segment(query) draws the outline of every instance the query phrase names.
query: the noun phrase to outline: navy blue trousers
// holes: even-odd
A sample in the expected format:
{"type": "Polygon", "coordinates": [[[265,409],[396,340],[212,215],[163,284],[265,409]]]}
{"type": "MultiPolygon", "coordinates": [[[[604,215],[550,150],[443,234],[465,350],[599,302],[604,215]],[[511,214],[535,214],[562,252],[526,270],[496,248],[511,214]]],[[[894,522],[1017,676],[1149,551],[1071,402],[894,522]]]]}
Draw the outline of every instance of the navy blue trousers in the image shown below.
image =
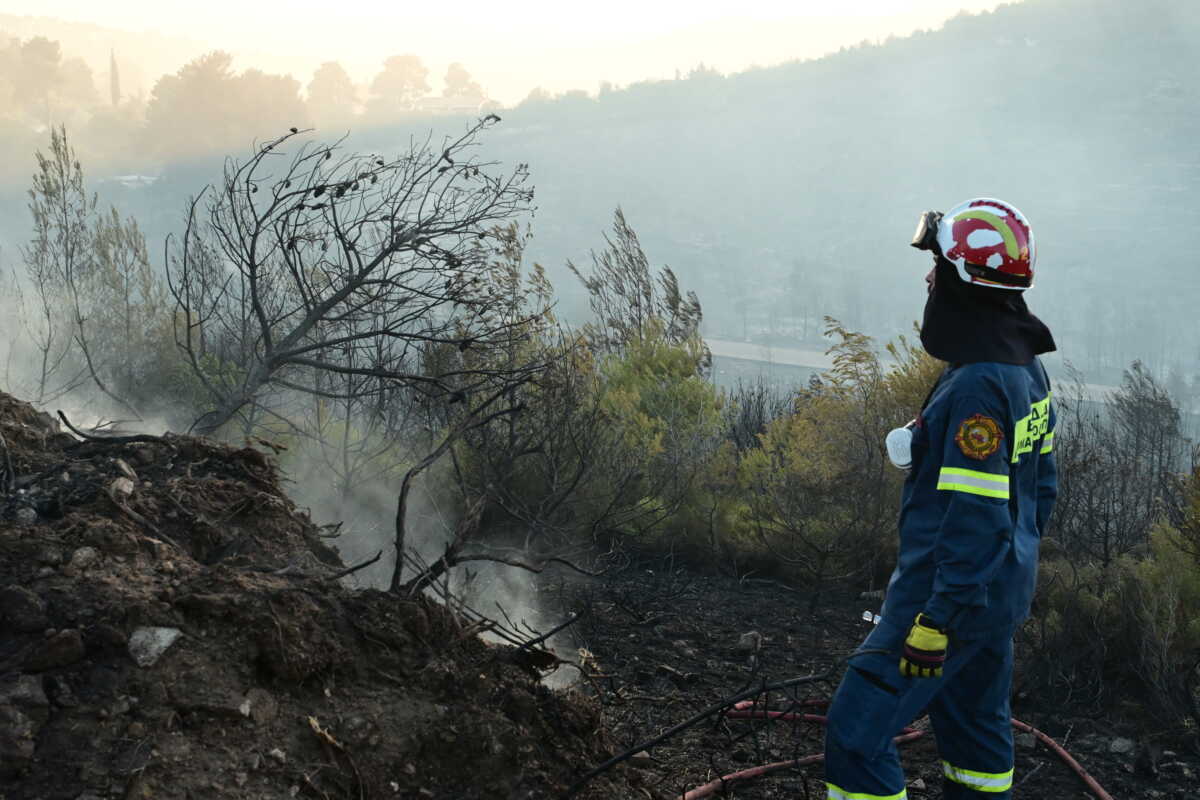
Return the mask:
{"type": "Polygon", "coordinates": [[[952,639],[941,678],[912,679],[901,676],[897,665],[907,632],[883,620],[860,647],[864,654],[853,656],[830,707],[825,750],[827,797],[831,800],[904,800],[906,783],[893,737],[927,708],[941,756],[946,800],[1009,800],[1014,756],[1010,708],[1012,665],[1012,633],[994,639],[960,642],[952,639]]]}

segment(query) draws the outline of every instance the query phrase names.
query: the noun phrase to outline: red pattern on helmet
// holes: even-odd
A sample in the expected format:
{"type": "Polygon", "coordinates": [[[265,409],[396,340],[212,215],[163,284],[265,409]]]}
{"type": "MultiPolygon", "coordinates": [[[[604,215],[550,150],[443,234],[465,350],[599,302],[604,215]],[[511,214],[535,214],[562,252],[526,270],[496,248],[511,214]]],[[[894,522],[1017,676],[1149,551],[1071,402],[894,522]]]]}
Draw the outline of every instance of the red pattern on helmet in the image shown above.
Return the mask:
{"type": "Polygon", "coordinates": [[[986,220],[970,218],[954,221],[951,230],[955,245],[945,256],[951,259],[962,259],[969,263],[987,267],[992,256],[999,255],[1003,262],[995,269],[1014,276],[1027,276],[1031,274],[1030,263],[1031,259],[1029,227],[1007,207],[993,202],[980,201],[971,204],[970,208],[981,208],[1002,219],[1012,232],[1016,240],[1019,256],[1014,259],[1009,254],[1004,242],[984,247],[971,247],[968,243],[969,234],[981,230],[995,230],[994,226],[986,220]],[[1004,214],[996,213],[1002,209],[1004,214]]]}

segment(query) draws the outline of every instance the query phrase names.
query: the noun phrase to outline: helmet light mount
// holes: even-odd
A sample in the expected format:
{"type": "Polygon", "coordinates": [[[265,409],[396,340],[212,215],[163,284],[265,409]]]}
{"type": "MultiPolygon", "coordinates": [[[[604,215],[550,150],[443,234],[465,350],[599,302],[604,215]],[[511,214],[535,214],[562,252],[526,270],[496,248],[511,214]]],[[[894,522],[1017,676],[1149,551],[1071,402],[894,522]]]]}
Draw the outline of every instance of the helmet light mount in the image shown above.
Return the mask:
{"type": "Polygon", "coordinates": [[[938,232],[943,216],[942,212],[928,211],[922,214],[918,221],[917,228],[910,246],[920,250],[930,251],[940,254],[940,250],[938,246],[938,232]]]}

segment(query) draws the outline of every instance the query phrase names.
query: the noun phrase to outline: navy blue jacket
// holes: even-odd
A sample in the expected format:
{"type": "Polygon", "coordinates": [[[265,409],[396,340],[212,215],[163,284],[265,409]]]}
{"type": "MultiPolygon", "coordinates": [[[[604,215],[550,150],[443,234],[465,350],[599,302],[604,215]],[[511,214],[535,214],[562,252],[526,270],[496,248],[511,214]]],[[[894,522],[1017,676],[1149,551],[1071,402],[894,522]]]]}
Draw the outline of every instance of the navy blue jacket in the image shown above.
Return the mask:
{"type": "Polygon", "coordinates": [[[912,467],[903,489],[899,529],[899,554],[882,613],[887,621],[907,631],[919,611],[963,639],[1009,633],[1028,616],[1036,580],[1039,542],[1056,498],[1056,472],[1053,452],[1055,416],[1046,374],[1038,359],[1025,366],[990,362],[947,367],[917,421],[913,436],[912,467]]]}

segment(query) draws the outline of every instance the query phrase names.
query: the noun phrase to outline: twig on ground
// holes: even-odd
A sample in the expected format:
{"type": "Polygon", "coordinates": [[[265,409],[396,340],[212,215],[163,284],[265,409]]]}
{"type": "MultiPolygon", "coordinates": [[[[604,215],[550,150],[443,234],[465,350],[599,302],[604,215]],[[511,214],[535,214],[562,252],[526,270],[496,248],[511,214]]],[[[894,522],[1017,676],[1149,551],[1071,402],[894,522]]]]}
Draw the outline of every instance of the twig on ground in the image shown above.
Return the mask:
{"type": "Polygon", "coordinates": [[[1028,781],[1039,771],[1044,767],[1046,762],[1040,760],[1035,767],[1024,774],[1021,780],[1016,783],[1013,787],[1015,789],[1020,787],[1028,781]]]}
{"type": "Polygon", "coordinates": [[[568,620],[555,627],[548,632],[528,641],[521,645],[519,649],[527,649],[542,643],[572,624],[580,618],[579,615],[572,613],[568,620]]]}
{"type": "Polygon", "coordinates": [[[117,436],[98,436],[85,433],[72,425],[62,410],[58,410],[57,414],[68,429],[74,434],[85,440],[84,442],[78,442],[68,445],[66,449],[72,449],[81,446],[87,442],[97,442],[106,444],[151,443],[165,443],[165,437],[145,434],[117,436]]]}
{"type": "Polygon", "coordinates": [[[331,582],[340,579],[356,572],[380,560],[383,551],[381,549],[375,556],[356,565],[347,568],[325,578],[324,581],[331,582]]]}

